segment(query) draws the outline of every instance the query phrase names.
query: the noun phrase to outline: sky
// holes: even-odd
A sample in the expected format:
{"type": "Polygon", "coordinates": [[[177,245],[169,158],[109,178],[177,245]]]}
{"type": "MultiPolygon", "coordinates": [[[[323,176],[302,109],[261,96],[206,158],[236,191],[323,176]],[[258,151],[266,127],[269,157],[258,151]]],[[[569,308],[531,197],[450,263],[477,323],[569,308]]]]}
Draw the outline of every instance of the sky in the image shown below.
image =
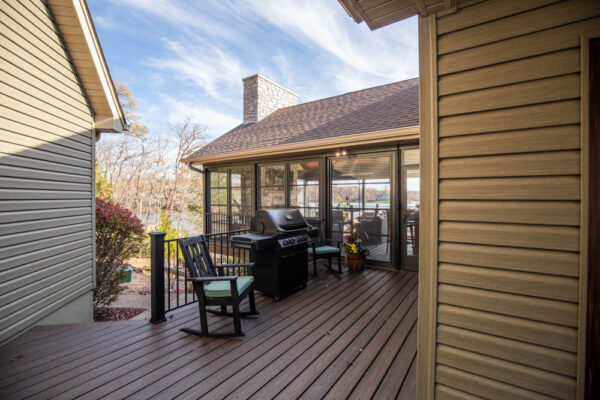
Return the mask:
{"type": "Polygon", "coordinates": [[[242,78],[258,73],[296,93],[301,103],[418,76],[417,19],[411,18],[371,32],[364,23],[356,24],[335,0],[87,0],[113,80],[128,87],[137,100],[141,122],[154,131],[165,131],[170,124],[177,124],[188,118],[207,127],[208,139],[214,139],[242,122],[242,78]]]}

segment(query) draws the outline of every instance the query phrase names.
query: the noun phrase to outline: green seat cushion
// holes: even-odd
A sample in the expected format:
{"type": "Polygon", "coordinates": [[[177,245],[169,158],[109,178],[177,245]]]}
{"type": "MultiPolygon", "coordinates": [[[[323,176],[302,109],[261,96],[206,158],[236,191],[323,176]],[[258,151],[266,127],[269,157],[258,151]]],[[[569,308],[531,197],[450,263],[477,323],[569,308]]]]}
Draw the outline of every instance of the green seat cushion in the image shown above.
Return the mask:
{"type": "MultiPolygon", "coordinates": [[[[231,297],[230,282],[228,281],[213,281],[206,285],[204,289],[206,297],[231,297]]],[[[237,278],[237,286],[238,294],[243,292],[245,290],[251,285],[254,279],[253,276],[241,276],[237,278]]]]}
{"type": "MultiPolygon", "coordinates": [[[[317,255],[334,254],[338,254],[341,250],[337,247],[329,246],[321,246],[315,248],[315,254],[317,255]]],[[[309,253],[313,254],[313,249],[314,248],[310,247],[308,249],[309,253]]]]}

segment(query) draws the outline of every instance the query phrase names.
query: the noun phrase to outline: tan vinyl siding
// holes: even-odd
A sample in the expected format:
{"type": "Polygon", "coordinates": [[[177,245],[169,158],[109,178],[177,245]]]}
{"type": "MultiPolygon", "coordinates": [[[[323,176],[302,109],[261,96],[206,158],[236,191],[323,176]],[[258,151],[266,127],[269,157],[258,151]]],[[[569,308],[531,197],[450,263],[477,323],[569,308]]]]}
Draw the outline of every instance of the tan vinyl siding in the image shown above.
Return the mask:
{"type": "Polygon", "coordinates": [[[437,214],[438,247],[436,276],[435,341],[435,396],[439,398],[541,399],[555,398],[574,399],[577,394],[579,311],[580,286],[581,158],[581,33],[600,26],[600,2],[589,0],[556,1],[552,0],[488,0],[472,4],[459,1],[457,13],[437,16],[437,69],[438,141],[437,214]]]}
{"type": "Polygon", "coordinates": [[[6,342],[62,306],[91,290],[93,282],[93,216],[93,116],[56,27],[43,0],[12,0],[0,2],[0,252],[0,344],[6,342]]]}

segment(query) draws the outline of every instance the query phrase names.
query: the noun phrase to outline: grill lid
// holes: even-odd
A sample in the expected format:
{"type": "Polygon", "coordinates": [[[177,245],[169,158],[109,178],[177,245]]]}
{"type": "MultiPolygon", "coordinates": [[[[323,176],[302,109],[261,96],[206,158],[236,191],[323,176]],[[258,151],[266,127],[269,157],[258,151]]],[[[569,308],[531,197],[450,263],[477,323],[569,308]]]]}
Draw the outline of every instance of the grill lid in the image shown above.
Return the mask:
{"type": "Polygon", "coordinates": [[[273,209],[267,210],[262,209],[257,210],[256,219],[256,224],[255,228],[258,233],[273,234],[279,234],[302,229],[307,229],[309,226],[301,214],[298,209],[273,209]]]}
{"type": "Polygon", "coordinates": [[[276,245],[276,241],[275,236],[255,233],[245,233],[247,234],[242,234],[231,237],[232,247],[237,248],[249,249],[253,248],[257,250],[269,249],[276,245]]]}

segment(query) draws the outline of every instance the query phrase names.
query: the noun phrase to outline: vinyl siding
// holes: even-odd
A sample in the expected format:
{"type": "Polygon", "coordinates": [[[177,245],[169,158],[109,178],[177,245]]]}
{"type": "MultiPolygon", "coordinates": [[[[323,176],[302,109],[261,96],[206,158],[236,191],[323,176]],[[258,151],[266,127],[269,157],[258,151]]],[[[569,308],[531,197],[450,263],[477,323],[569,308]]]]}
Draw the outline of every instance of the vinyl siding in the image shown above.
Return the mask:
{"type": "Polygon", "coordinates": [[[435,322],[435,396],[439,398],[540,399],[556,398],[573,399],[577,396],[577,376],[580,282],[581,113],[581,32],[600,26],[600,2],[589,0],[554,1],[550,0],[488,0],[475,3],[458,1],[458,12],[437,17],[438,165],[438,206],[437,302],[435,322]]]}
{"type": "Polygon", "coordinates": [[[92,289],[93,281],[93,156],[94,152],[93,117],[83,91],[50,13],[43,0],[1,0],[0,5],[0,344],[5,343],[61,307],[92,289]]]}

